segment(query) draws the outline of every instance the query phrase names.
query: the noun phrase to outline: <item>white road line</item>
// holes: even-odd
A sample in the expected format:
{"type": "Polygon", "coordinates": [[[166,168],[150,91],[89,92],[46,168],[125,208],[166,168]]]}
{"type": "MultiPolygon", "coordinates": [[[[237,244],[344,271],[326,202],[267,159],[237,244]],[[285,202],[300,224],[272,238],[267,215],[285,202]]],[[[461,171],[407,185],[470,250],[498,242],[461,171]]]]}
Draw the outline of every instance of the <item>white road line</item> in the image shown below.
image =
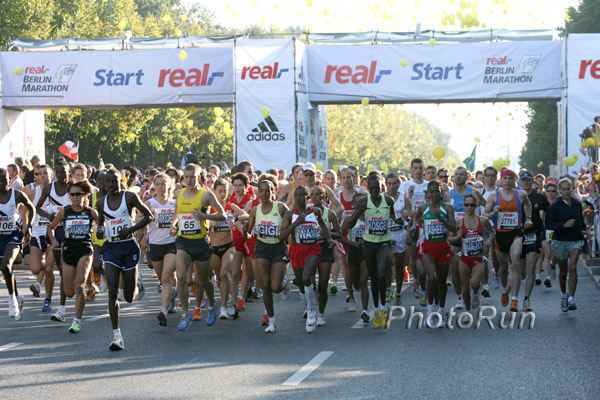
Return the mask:
{"type": "MultiPolygon", "coordinates": [[[[92,322],[105,318],[109,317],[111,315],[108,313],[94,317],[88,318],[86,318],[86,321],[91,322],[92,322]]],[[[120,309],[120,313],[125,311],[137,309],[140,308],[137,306],[133,306],[129,307],[120,309]]]]}
{"type": "Polygon", "coordinates": [[[24,344],[22,343],[13,342],[5,345],[0,346],[0,351],[8,350],[8,349],[24,344]]]}
{"type": "MultiPolygon", "coordinates": [[[[361,329],[370,324],[364,324],[361,318],[350,328],[353,329],[361,329]]],[[[409,283],[404,283],[402,288],[401,290],[401,294],[403,294],[408,288],[408,287],[412,285],[412,281],[409,285],[409,283]]],[[[373,320],[374,316],[374,312],[372,309],[369,313],[370,321],[369,319],[370,323],[373,320]]]]}
{"type": "Polygon", "coordinates": [[[200,358],[199,356],[187,361],[187,362],[180,365],[173,369],[172,370],[172,371],[176,371],[191,363],[192,363],[198,360],[200,358]]]}
{"type": "Polygon", "coordinates": [[[315,370],[328,358],[335,352],[332,351],[322,351],[298,371],[282,384],[288,386],[296,386],[299,384],[315,370]]]}

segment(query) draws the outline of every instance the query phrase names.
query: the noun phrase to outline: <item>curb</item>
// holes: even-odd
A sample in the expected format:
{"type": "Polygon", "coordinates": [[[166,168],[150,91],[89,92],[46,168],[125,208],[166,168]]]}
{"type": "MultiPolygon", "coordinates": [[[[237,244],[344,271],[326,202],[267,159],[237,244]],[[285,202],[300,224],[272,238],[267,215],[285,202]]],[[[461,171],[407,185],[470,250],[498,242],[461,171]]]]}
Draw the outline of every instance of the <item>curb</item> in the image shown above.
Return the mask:
{"type": "Polygon", "coordinates": [[[598,288],[600,288],[600,258],[588,258],[584,260],[584,262],[585,266],[590,277],[595,283],[598,288]]]}

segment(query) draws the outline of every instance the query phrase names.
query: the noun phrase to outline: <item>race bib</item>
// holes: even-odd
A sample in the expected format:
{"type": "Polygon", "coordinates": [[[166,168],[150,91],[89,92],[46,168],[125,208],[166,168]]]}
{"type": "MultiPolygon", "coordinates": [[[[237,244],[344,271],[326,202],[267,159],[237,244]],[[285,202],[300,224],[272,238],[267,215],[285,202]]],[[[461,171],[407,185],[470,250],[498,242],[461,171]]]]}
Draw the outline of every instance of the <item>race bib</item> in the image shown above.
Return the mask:
{"type": "MultiPolygon", "coordinates": [[[[390,227],[390,231],[395,232],[399,231],[404,230],[405,227],[403,223],[403,225],[398,225],[395,221],[390,219],[389,222],[390,227]]],[[[397,217],[398,219],[398,216],[397,217]]]]}
{"type": "Polygon", "coordinates": [[[14,216],[0,216],[0,235],[8,235],[12,234],[16,230],[16,226],[14,218],[14,216]]]}
{"type": "Polygon", "coordinates": [[[179,222],[179,230],[181,235],[194,235],[202,233],[202,228],[199,220],[198,220],[191,214],[182,214],[178,216],[179,222]]]}
{"type": "Polygon", "coordinates": [[[518,212],[500,212],[498,215],[498,229],[505,229],[512,230],[517,228],[518,226],[519,215],[518,212]]]}
{"type": "Polygon", "coordinates": [[[533,245],[536,243],[537,239],[536,234],[534,233],[525,233],[524,236],[523,241],[523,245],[533,245]]]}
{"type": "Polygon", "coordinates": [[[448,231],[444,224],[440,221],[436,219],[437,220],[424,220],[423,224],[424,232],[424,236],[425,240],[432,241],[444,239],[447,237],[448,231]]]}
{"type": "Polygon", "coordinates": [[[312,223],[305,224],[301,224],[295,228],[295,238],[297,243],[302,244],[311,244],[316,243],[320,236],[319,231],[316,226],[312,223]]]}
{"type": "Polygon", "coordinates": [[[465,212],[455,212],[455,220],[462,219],[464,218],[465,214],[465,212]]]}
{"type": "Polygon", "coordinates": [[[280,226],[274,221],[261,221],[259,224],[255,225],[255,231],[258,238],[269,239],[277,238],[280,232],[280,226]]]}
{"type": "Polygon", "coordinates": [[[175,208],[173,207],[168,207],[164,208],[160,208],[156,209],[155,220],[158,228],[165,229],[170,228],[173,220],[175,208]]]}
{"type": "Polygon", "coordinates": [[[552,236],[554,231],[552,230],[546,230],[546,239],[549,243],[552,239],[552,236]]]}
{"type": "Polygon", "coordinates": [[[91,228],[89,219],[74,219],[70,220],[65,220],[65,237],[72,239],[82,239],[86,238],[89,234],[91,228]]]}
{"type": "Polygon", "coordinates": [[[362,242],[365,230],[365,225],[363,224],[359,224],[361,225],[355,225],[350,231],[349,239],[356,242],[362,242]]]}
{"type": "Polygon", "coordinates": [[[366,226],[369,234],[381,236],[382,235],[386,235],[388,230],[388,217],[378,216],[371,216],[366,218],[366,226]]]}
{"type": "Polygon", "coordinates": [[[127,220],[123,218],[118,218],[116,219],[106,220],[107,224],[107,229],[108,233],[107,237],[108,241],[112,242],[118,240],[118,237],[121,232],[126,229],[129,228],[129,224],[127,220]]]}
{"type": "Polygon", "coordinates": [[[466,238],[463,239],[463,249],[467,256],[474,256],[482,254],[484,250],[484,238],[476,233],[474,234],[467,234],[466,238]]]}
{"type": "Polygon", "coordinates": [[[225,216],[226,214],[226,220],[224,221],[213,221],[211,222],[211,226],[210,228],[211,232],[225,232],[230,231],[229,223],[232,218],[233,220],[233,216],[231,212],[232,211],[226,211],[225,216]]]}

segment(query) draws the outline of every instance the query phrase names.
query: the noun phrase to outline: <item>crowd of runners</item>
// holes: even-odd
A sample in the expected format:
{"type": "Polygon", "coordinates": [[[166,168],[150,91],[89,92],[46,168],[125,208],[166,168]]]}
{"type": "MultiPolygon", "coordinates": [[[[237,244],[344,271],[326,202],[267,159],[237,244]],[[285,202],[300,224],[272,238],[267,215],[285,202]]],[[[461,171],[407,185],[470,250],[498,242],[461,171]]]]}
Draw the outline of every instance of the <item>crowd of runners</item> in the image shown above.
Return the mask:
{"type": "Polygon", "coordinates": [[[183,332],[202,319],[202,309],[206,307],[206,325],[213,325],[217,319],[238,319],[249,303],[263,297],[265,333],[278,330],[273,296],[280,293],[284,300],[290,297],[292,285],[299,289],[307,333],[326,324],[325,314],[328,297],[346,290],[347,312],[360,311],[361,321],[378,329],[388,327],[390,306],[402,306],[402,284],[412,284],[412,292],[429,315],[438,312],[445,327],[447,315],[446,297],[449,286],[457,293],[456,310],[478,310],[481,296],[492,297],[491,285],[500,291],[500,304],[513,312],[533,310],[533,286],[551,288],[556,270],[561,293],[560,306],[563,312],[576,310],[577,261],[586,244],[586,226],[590,226],[596,191],[594,173],[558,178],[491,167],[472,173],[460,166],[452,172],[427,166],[418,157],[410,163],[410,177],[373,170],[362,176],[353,166],[321,172],[311,163],[293,165],[290,172],[275,168],[262,172],[254,171],[252,162],[244,161],[224,172],[216,164],[205,169],[193,163],[183,167],[149,168],[144,172],[128,167],[120,171],[110,164],[100,169],[59,159],[51,166],[38,163],[33,167],[34,182],[24,185],[14,164],[0,170],[0,251],[2,274],[8,290],[9,317],[23,319],[24,289],[16,282],[12,264],[26,252],[36,281],[29,288],[34,297],[44,297],[42,309],[57,323],[66,322],[66,300],[75,297],[74,313],[69,332],[80,333],[85,303],[93,300],[99,291],[108,291],[108,307],[113,330],[111,351],[125,348],[119,324],[119,304],[141,299],[145,291],[138,265],[144,258],[156,275],[162,304],[156,318],[160,326],[167,326],[180,307],[177,329],[183,332]],[[61,274],[56,305],[55,269],[61,274]],[[288,280],[288,264],[294,277],[288,280]]]}

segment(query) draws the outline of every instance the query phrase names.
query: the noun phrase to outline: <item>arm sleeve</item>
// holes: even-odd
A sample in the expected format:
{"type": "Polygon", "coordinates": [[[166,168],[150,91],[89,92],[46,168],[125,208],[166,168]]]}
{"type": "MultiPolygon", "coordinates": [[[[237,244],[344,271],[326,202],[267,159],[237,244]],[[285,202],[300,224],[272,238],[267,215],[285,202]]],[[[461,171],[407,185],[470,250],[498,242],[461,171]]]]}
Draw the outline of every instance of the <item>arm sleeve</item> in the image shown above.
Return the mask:
{"type": "Polygon", "coordinates": [[[557,208],[558,208],[555,203],[549,207],[546,217],[545,221],[545,225],[547,229],[552,230],[560,230],[564,228],[564,224],[556,221],[557,213],[557,208]]]}

